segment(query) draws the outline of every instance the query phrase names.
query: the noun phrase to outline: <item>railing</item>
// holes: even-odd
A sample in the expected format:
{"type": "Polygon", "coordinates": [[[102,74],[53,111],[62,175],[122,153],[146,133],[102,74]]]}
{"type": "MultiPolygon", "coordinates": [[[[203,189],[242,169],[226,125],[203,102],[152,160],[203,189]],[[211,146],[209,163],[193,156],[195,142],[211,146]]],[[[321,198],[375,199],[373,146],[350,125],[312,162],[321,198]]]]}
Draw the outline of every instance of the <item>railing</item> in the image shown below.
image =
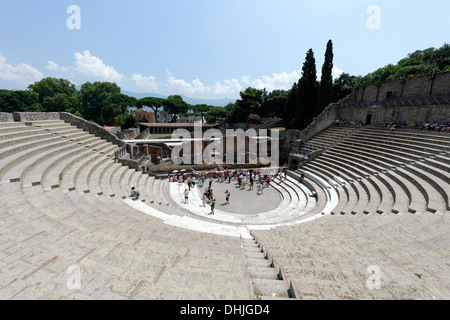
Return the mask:
{"type": "Polygon", "coordinates": [[[137,160],[138,161],[138,165],[140,168],[143,164],[147,159],[148,158],[144,155],[137,160]]]}
{"type": "Polygon", "coordinates": [[[127,146],[125,143],[123,146],[119,148],[114,152],[115,156],[114,160],[115,159],[120,159],[123,155],[127,153],[127,146]]]}

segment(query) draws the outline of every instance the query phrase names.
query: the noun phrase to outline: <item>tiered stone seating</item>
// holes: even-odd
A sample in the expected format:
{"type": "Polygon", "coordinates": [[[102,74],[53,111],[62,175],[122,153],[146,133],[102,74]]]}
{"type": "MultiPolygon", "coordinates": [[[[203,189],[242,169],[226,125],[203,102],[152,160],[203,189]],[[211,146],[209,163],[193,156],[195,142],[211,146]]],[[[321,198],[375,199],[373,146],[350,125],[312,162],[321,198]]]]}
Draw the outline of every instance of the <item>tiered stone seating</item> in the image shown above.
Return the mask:
{"type": "Polygon", "coordinates": [[[0,142],[7,147],[0,149],[2,167],[0,237],[2,241],[1,249],[0,296],[5,299],[250,299],[253,291],[245,265],[245,256],[241,251],[241,242],[239,237],[222,236],[217,234],[205,234],[173,226],[133,208],[120,197],[128,195],[131,184],[147,186],[152,182],[149,177],[116,163],[108,157],[116,149],[113,145],[100,140],[94,144],[78,145],[92,137],[84,132],[85,139],[71,141],[60,136],[73,130],[59,131],[61,124],[46,122],[28,126],[21,124],[18,131],[1,130],[5,127],[16,128],[12,124],[0,125],[0,142]],[[66,270],[71,266],[77,266],[81,271],[81,290],[71,290],[67,285],[69,275],[66,270]],[[26,142],[27,146],[20,145],[21,132],[34,132],[23,136],[34,137],[26,142]],[[115,192],[117,197],[109,196],[115,192]]]}
{"type": "Polygon", "coordinates": [[[272,254],[283,267],[288,278],[294,282],[302,299],[449,299],[450,293],[448,268],[445,263],[448,259],[448,215],[441,216],[426,212],[422,215],[400,214],[392,214],[361,216],[348,215],[328,216],[309,223],[293,227],[282,227],[275,230],[265,231],[258,230],[254,232],[261,242],[270,250],[272,254]],[[380,289],[371,289],[367,282],[373,274],[367,270],[372,266],[380,267],[380,289]]]}
{"type": "Polygon", "coordinates": [[[333,146],[336,142],[341,140],[345,137],[353,133],[356,127],[342,126],[344,127],[330,127],[314,136],[306,142],[306,148],[316,149],[318,148],[323,149],[327,149],[333,146]]]}
{"type": "Polygon", "coordinates": [[[288,171],[287,181],[271,183],[271,189],[281,197],[278,209],[249,214],[224,212],[217,208],[215,216],[206,216],[201,206],[200,194],[193,192],[188,205],[181,205],[184,186],[164,178],[146,175],[115,162],[112,157],[117,146],[61,121],[33,121],[24,123],[0,123],[0,297],[4,299],[250,299],[256,297],[266,299],[448,299],[450,295],[450,276],[447,263],[449,252],[449,158],[450,136],[425,132],[389,131],[370,128],[331,127],[314,137],[313,144],[326,150],[321,156],[295,171],[288,171]],[[81,270],[81,289],[68,288],[69,266],[81,270]],[[380,267],[381,289],[369,289],[370,266],[380,267]],[[128,197],[132,186],[142,193],[138,201],[128,197]],[[301,171],[307,174],[301,184],[297,179],[301,171]]]}
{"type": "Polygon", "coordinates": [[[422,163],[435,157],[449,149],[450,139],[444,135],[414,132],[392,132],[376,129],[362,129],[356,131],[336,145],[326,151],[314,161],[304,166],[301,170],[314,172],[329,181],[334,181],[335,186],[339,189],[348,186],[345,191],[346,196],[333,212],[346,213],[357,213],[356,208],[365,213],[375,213],[408,211],[413,212],[421,212],[426,211],[442,213],[448,210],[448,177],[442,169],[436,169],[422,163]],[[341,178],[345,183],[335,182],[341,178]]]}
{"type": "Polygon", "coordinates": [[[450,273],[446,263],[450,249],[449,236],[449,209],[448,202],[450,161],[447,156],[450,149],[450,136],[444,134],[401,130],[393,132],[371,128],[360,128],[331,145],[323,154],[294,172],[297,176],[301,173],[312,174],[328,182],[339,194],[339,202],[330,214],[308,223],[267,230],[253,230],[252,234],[265,246],[283,267],[287,276],[296,286],[298,294],[302,299],[448,299],[450,295],[450,273]],[[367,281],[373,279],[370,266],[380,268],[380,289],[371,289],[367,281]]]}

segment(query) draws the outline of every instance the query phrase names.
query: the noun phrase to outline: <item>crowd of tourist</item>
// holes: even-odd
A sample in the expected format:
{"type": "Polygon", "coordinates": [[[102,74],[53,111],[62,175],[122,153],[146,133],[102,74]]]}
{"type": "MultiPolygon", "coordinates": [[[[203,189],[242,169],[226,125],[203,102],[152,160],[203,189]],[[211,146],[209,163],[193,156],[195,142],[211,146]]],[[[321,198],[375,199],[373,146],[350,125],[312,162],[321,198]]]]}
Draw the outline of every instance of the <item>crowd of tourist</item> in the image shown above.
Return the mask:
{"type": "MultiPolygon", "coordinates": [[[[257,194],[264,194],[264,189],[268,188],[273,181],[277,181],[282,182],[286,180],[286,173],[281,171],[268,174],[264,174],[260,169],[248,169],[244,170],[229,170],[219,171],[212,173],[205,172],[201,173],[177,173],[170,176],[170,182],[177,182],[181,185],[186,185],[184,192],[183,192],[185,204],[189,203],[189,192],[196,188],[194,187],[205,189],[201,197],[202,205],[205,209],[208,203],[211,208],[211,212],[207,215],[214,215],[214,210],[216,202],[216,196],[213,189],[213,183],[222,183],[231,184],[233,180],[236,184],[238,190],[246,190],[250,191],[254,190],[256,185],[256,190],[257,194]]],[[[224,196],[225,200],[224,206],[230,204],[231,192],[227,189],[224,196]]]]}
{"type": "Polygon", "coordinates": [[[426,130],[440,132],[450,132],[450,122],[444,123],[446,122],[441,122],[439,123],[435,121],[431,123],[429,121],[425,121],[421,126],[417,122],[413,122],[408,125],[405,121],[398,121],[396,122],[384,120],[382,125],[384,128],[388,128],[391,132],[392,131],[398,128],[414,128],[420,130],[426,130]]]}
{"type": "Polygon", "coordinates": [[[355,121],[352,120],[348,121],[344,119],[336,119],[335,121],[335,125],[361,125],[362,123],[363,122],[359,120],[355,121]]]}

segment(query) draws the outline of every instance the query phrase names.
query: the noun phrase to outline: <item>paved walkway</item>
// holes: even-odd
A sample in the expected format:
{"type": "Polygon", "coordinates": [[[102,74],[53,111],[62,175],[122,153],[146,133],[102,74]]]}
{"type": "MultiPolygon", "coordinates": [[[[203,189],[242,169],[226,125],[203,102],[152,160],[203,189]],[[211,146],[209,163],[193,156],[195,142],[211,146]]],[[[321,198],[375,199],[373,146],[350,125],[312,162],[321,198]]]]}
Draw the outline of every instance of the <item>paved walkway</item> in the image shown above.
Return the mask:
{"type": "MultiPolygon", "coordinates": [[[[216,209],[226,212],[247,215],[257,214],[275,209],[280,205],[282,199],[279,193],[273,188],[264,188],[263,193],[258,195],[256,183],[254,186],[253,190],[249,190],[249,185],[247,184],[245,189],[239,187],[237,181],[233,180],[230,183],[226,182],[217,182],[217,179],[213,179],[212,186],[213,193],[216,200],[216,209]],[[230,193],[230,203],[226,205],[225,192],[227,189],[230,193]]],[[[208,183],[205,183],[203,189],[199,186],[195,187],[201,198],[208,185],[208,183]]]]}

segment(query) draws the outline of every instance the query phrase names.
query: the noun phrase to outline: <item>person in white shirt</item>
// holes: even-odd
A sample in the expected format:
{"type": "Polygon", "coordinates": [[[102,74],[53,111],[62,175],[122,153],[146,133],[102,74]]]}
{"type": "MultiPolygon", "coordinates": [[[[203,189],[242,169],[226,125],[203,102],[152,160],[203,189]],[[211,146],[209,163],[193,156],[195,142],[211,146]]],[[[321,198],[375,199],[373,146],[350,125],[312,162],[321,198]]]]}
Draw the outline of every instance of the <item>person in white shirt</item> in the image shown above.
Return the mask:
{"type": "Polygon", "coordinates": [[[188,189],[185,189],[184,196],[185,201],[184,202],[185,204],[188,203],[188,197],[189,193],[188,189]]]}

